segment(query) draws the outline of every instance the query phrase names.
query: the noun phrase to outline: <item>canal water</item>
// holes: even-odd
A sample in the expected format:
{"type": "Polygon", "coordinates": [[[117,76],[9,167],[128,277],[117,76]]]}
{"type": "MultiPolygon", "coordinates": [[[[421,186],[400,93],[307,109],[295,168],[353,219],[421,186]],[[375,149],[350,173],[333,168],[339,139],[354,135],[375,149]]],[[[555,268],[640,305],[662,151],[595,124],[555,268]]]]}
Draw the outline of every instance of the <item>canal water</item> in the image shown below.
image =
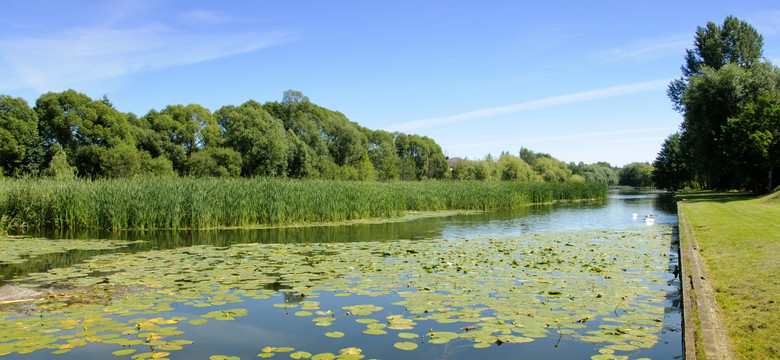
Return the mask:
{"type": "MultiPolygon", "coordinates": [[[[4,284],[13,284],[28,274],[83,264],[98,256],[114,253],[138,253],[195,248],[203,246],[228,248],[240,244],[327,244],[412,241],[474,239],[515,236],[519,237],[559,233],[630,230],[645,227],[662,227],[670,229],[665,235],[668,240],[666,271],[653,287],[664,292],[662,326],[655,345],[626,353],[631,358],[682,359],[681,302],[678,251],[677,214],[673,197],[658,191],[640,191],[628,188],[613,188],[605,200],[533,205],[516,210],[417,218],[413,220],[372,224],[359,224],[251,230],[130,232],[98,233],[92,232],[39,234],[52,239],[85,239],[130,240],[135,242],[117,249],[77,250],[32,256],[20,264],[0,264],[4,284]],[[653,215],[654,221],[650,224],[643,219],[653,215]]],[[[312,344],[335,340],[315,336],[319,328],[299,329],[300,321],[290,321],[290,313],[278,313],[279,317],[250,316],[229,326],[195,327],[186,331],[191,340],[228,337],[209,346],[211,353],[254,358],[266,344],[263,340],[284,333],[289,342],[300,344],[302,340],[294,335],[311,338],[312,344]]],[[[426,352],[412,351],[400,356],[394,351],[365,353],[366,357],[389,358],[513,358],[579,359],[599,353],[592,343],[547,336],[526,344],[506,344],[488,349],[474,349],[462,343],[426,352]]],[[[102,344],[93,346],[89,344],[85,349],[55,356],[62,359],[77,358],[105,358],[109,354],[102,344]]],[[[322,292],[316,298],[320,308],[340,308],[344,304],[337,294],[322,292]]],[[[269,307],[246,297],[238,307],[247,308],[250,314],[266,312],[269,307]]],[[[202,314],[180,305],[162,316],[197,317],[202,314]]],[[[398,298],[380,296],[365,299],[375,306],[390,308],[398,298]]],[[[380,347],[381,337],[366,336],[356,346],[344,341],[345,346],[380,347]]],[[[25,359],[46,359],[52,357],[51,350],[40,350],[24,355],[10,354],[25,359]]],[[[174,352],[167,356],[171,358],[193,358],[202,354],[195,352],[174,352]]],[[[277,288],[284,303],[300,302],[289,293],[277,288]]],[[[278,352],[274,358],[289,358],[288,353],[278,352]]],[[[131,358],[131,355],[116,358],[131,358]]]]}

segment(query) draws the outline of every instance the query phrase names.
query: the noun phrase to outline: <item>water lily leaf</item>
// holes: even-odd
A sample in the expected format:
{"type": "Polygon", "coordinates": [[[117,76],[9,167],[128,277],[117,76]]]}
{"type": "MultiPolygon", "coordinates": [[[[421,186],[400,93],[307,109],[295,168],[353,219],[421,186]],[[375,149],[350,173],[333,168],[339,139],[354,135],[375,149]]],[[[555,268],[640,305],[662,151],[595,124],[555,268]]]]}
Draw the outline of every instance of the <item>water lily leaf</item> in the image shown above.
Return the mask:
{"type": "Polygon", "coordinates": [[[410,351],[415,349],[419,346],[415,343],[411,342],[396,342],[393,347],[403,350],[410,351]]]}
{"type": "Polygon", "coordinates": [[[334,331],[332,332],[327,332],[326,331],[325,336],[333,338],[340,338],[344,336],[345,334],[342,332],[334,331]]]}
{"type": "Polygon", "coordinates": [[[136,352],[136,350],[134,349],[125,349],[121,350],[118,350],[111,353],[113,355],[118,356],[122,356],[132,354],[136,352]]]}
{"type": "Polygon", "coordinates": [[[383,335],[387,334],[387,331],[382,330],[378,329],[368,329],[363,331],[363,333],[370,335],[383,335]]]}
{"type": "Polygon", "coordinates": [[[314,355],[310,358],[313,360],[332,360],[336,358],[336,355],[335,355],[331,353],[320,353],[315,355],[314,355]]]}
{"type": "Polygon", "coordinates": [[[298,351],[290,354],[290,357],[294,359],[309,359],[312,355],[313,354],[303,351],[298,351]]]}

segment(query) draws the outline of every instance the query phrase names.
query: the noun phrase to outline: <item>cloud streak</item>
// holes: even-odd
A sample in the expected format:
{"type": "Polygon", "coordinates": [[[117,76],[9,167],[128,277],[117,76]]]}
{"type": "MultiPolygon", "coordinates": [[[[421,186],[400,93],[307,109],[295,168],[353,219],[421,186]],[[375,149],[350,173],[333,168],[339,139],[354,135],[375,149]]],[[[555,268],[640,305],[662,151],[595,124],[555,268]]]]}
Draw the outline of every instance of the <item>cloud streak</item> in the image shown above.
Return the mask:
{"type": "Polygon", "coordinates": [[[449,116],[412,121],[396,124],[383,129],[389,131],[407,131],[465,121],[475,120],[513,113],[543,108],[547,108],[576,103],[656,90],[665,89],[672,79],[665,79],[605,88],[594,90],[552,97],[504,106],[487,108],[449,116]]]}
{"type": "MultiPolygon", "coordinates": [[[[594,138],[601,138],[605,137],[612,138],[621,135],[648,133],[656,133],[661,132],[670,133],[679,129],[676,127],[656,127],[652,128],[644,128],[632,129],[614,130],[598,132],[583,133],[549,136],[526,138],[514,138],[510,140],[504,140],[475,143],[469,143],[447,146],[447,149],[456,149],[477,147],[486,146],[491,146],[508,145],[520,143],[539,143],[555,141],[594,138]]],[[[613,143],[635,141],[647,141],[660,139],[657,137],[652,138],[642,138],[610,140],[600,140],[599,143],[613,143]]],[[[662,141],[665,137],[660,138],[662,141]]]]}
{"type": "Polygon", "coordinates": [[[139,72],[195,63],[249,52],[294,40],[293,34],[284,32],[268,32],[250,31],[234,33],[187,33],[163,25],[152,24],[126,29],[119,29],[105,26],[73,28],[51,36],[0,38],[0,47],[4,49],[0,56],[0,80],[6,89],[22,89],[31,88],[40,92],[64,89],[139,72]]]}
{"type": "Polygon", "coordinates": [[[596,58],[611,62],[625,61],[644,62],[667,56],[677,56],[684,54],[684,50],[688,47],[692,46],[692,37],[688,34],[681,34],[655,39],[641,39],[626,47],[620,48],[614,48],[592,55],[596,58]]]}

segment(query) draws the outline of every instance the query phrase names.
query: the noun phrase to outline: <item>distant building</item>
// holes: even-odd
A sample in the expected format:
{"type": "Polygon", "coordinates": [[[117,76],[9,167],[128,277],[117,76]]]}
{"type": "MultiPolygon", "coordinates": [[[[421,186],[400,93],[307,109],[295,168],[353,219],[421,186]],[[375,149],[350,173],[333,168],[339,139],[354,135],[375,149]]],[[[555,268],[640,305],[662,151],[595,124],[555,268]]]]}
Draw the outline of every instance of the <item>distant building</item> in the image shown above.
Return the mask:
{"type": "Polygon", "coordinates": [[[449,170],[452,171],[455,165],[457,165],[463,159],[456,157],[452,157],[454,158],[447,158],[449,170]]]}

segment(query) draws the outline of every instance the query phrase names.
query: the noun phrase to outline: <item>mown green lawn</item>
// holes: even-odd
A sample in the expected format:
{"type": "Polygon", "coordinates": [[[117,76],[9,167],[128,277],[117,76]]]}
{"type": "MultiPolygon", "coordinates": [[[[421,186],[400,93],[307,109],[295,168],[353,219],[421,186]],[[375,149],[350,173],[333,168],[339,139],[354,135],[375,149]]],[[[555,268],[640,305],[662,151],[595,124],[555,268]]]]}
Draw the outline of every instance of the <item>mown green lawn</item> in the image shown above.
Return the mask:
{"type": "Polygon", "coordinates": [[[697,192],[680,193],[679,197],[686,200],[679,203],[680,210],[686,214],[695,233],[709,278],[716,293],[716,299],[722,310],[722,317],[728,328],[735,355],[738,359],[780,359],[780,192],[776,191],[772,195],[756,198],[734,193],[697,192]]]}

